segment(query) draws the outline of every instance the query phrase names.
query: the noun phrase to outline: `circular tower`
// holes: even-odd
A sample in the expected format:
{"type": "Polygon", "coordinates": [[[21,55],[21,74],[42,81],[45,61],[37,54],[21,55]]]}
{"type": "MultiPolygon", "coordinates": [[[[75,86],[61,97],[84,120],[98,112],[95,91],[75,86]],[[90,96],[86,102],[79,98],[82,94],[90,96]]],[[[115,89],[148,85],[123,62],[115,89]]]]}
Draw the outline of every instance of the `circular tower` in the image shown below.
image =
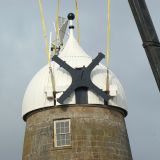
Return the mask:
{"type": "Polygon", "coordinates": [[[127,132],[124,118],[127,114],[127,108],[125,95],[122,86],[116,76],[109,70],[109,76],[107,76],[107,68],[100,63],[99,62],[105,57],[101,53],[93,60],[80,46],[74,37],[73,33],[74,27],[72,22],[74,18],[74,14],[69,14],[68,18],[70,22],[70,34],[65,47],[61,49],[59,53],[52,58],[52,72],[49,71],[48,66],[46,66],[39,71],[30,82],[25,93],[23,102],[22,111],[23,118],[26,122],[26,127],[23,152],[23,160],[132,160],[132,157],[127,132]],[[106,88],[107,77],[109,77],[109,92],[106,88]]]}

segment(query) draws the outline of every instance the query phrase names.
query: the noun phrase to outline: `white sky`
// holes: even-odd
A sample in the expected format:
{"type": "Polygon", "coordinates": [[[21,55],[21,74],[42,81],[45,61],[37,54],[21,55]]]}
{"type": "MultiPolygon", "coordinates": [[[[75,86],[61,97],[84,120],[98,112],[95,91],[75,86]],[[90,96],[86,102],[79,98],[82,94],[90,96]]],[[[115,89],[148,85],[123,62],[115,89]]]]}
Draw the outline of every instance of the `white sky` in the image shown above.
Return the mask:
{"type": "MultiPolygon", "coordinates": [[[[24,93],[28,83],[36,72],[48,62],[44,52],[44,42],[38,4],[38,0],[0,0],[0,49],[1,47],[0,70],[1,75],[0,82],[0,101],[1,105],[0,120],[0,159],[4,160],[8,160],[12,159],[16,160],[21,159],[23,144],[23,140],[25,128],[25,124],[21,117],[21,106],[24,93]]],[[[160,159],[160,154],[159,150],[160,146],[160,115],[160,104],[159,93],[145,53],[142,47],[142,43],[127,1],[125,0],[112,0],[112,27],[111,25],[112,32],[111,69],[119,78],[125,88],[128,101],[129,113],[126,119],[127,127],[130,140],[133,157],[136,160],[156,160],[160,159]]],[[[107,0],[79,0],[79,10],[81,33],[81,44],[84,50],[94,58],[99,51],[105,52],[106,44],[106,36],[107,0]]],[[[160,0],[146,0],[149,8],[159,36],[160,38],[160,9],[160,0]]],[[[52,23],[55,19],[55,14],[56,0],[45,0],[44,5],[48,34],[52,27],[52,23]]],[[[61,0],[61,6],[60,15],[65,16],[66,17],[69,12],[75,12],[74,1],[61,0]]]]}

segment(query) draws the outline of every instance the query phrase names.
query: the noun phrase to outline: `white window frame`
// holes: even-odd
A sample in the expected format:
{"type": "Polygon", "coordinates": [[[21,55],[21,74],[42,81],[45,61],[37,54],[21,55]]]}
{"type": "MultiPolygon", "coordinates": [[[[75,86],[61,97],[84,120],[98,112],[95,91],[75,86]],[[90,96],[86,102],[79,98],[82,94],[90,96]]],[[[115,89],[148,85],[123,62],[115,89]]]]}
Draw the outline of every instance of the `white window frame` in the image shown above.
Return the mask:
{"type": "Polygon", "coordinates": [[[62,120],[55,120],[54,123],[54,146],[57,147],[64,147],[71,146],[71,120],[69,119],[64,119],[62,120]],[[65,133],[59,133],[59,135],[65,135],[69,134],[70,136],[70,143],[68,146],[67,144],[63,145],[64,144],[58,145],[57,143],[58,139],[57,141],[57,130],[56,125],[57,123],[61,123],[62,122],[69,122],[69,132],[65,133]]]}

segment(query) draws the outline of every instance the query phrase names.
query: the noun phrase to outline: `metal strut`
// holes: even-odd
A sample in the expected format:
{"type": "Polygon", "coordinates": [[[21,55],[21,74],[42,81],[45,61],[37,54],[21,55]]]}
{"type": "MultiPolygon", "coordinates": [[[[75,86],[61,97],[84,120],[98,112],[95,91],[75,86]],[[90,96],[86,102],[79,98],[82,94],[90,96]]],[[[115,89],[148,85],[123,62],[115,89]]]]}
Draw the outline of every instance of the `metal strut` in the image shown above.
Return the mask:
{"type": "Polygon", "coordinates": [[[155,28],[153,23],[148,9],[146,4],[145,0],[128,0],[133,14],[138,28],[143,42],[143,46],[145,50],[149,61],[155,78],[160,92],[160,44],[155,28]]]}
{"type": "Polygon", "coordinates": [[[90,76],[92,71],[99,63],[105,56],[101,53],[99,53],[97,57],[87,66],[89,67],[83,67],[79,69],[74,69],[70,66],[64,61],[62,60],[56,55],[53,57],[53,61],[54,61],[62,67],[67,71],[69,72],[72,78],[72,82],[70,86],[68,88],[63,94],[57,101],[62,104],[64,103],[65,99],[67,99],[71,94],[73,92],[78,88],[85,87],[95,92],[100,96],[106,101],[108,101],[111,97],[108,95],[103,91],[95,85],[93,83],[90,76]]]}

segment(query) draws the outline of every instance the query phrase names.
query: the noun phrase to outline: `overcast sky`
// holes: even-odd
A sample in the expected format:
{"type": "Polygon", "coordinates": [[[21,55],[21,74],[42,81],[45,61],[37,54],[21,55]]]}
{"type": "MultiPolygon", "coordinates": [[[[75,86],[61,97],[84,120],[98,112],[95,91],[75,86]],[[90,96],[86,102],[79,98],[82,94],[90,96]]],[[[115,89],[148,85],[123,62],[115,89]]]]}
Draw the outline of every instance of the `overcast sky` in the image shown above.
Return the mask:
{"type": "MultiPolygon", "coordinates": [[[[24,131],[25,131],[25,124],[21,117],[21,106],[24,93],[29,82],[36,72],[48,62],[44,52],[44,42],[38,4],[38,0],[0,0],[0,58],[0,101],[1,105],[0,120],[0,160],[20,160],[22,155],[24,131]]],[[[145,53],[142,47],[142,43],[130,9],[127,0],[112,0],[112,6],[111,11],[112,16],[111,37],[112,41],[111,58],[111,69],[119,78],[125,89],[128,101],[129,113],[126,119],[127,126],[133,157],[136,160],[156,160],[160,159],[160,115],[160,102],[159,93],[145,53]]],[[[81,44],[85,51],[93,57],[95,57],[99,51],[105,52],[106,46],[106,34],[107,0],[79,0],[79,10],[81,33],[81,44]]],[[[55,19],[56,0],[44,0],[44,8],[47,25],[47,31],[50,32],[52,28],[52,24],[55,19]]],[[[148,5],[159,36],[160,37],[160,0],[147,0],[148,5]]],[[[74,0],[61,0],[61,6],[60,15],[67,17],[68,12],[75,12],[74,0]]]]}

